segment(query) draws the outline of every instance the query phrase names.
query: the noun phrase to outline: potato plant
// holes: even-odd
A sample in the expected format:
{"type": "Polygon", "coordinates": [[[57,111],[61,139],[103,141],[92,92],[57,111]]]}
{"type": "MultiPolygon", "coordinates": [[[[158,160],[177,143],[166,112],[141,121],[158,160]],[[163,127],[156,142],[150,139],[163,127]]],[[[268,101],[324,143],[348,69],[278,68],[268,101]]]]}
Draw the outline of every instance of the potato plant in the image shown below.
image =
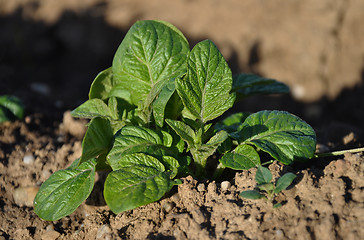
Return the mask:
{"type": "Polygon", "coordinates": [[[200,179],[219,176],[225,168],[244,170],[259,166],[261,162],[259,152],[265,152],[275,159],[285,164],[305,160],[314,156],[316,141],[315,132],[306,122],[288,112],[278,111],[262,111],[254,113],[237,113],[227,116],[221,116],[239,101],[252,94],[282,93],[288,91],[288,87],[277,81],[246,73],[233,76],[227,63],[213,42],[209,40],[198,42],[191,50],[188,41],[178,29],[169,23],[161,21],[150,20],[136,22],[128,32],[116,52],[111,67],[98,74],[91,86],[88,100],[73,111],[72,116],[91,119],[82,143],[82,156],[66,169],[55,172],[41,187],[34,201],[34,211],[44,220],[57,220],[73,212],[89,195],[94,187],[95,171],[109,171],[104,187],[104,197],[107,204],[114,213],[120,213],[158,200],[175,185],[181,183],[180,177],[190,175],[200,179]]]}

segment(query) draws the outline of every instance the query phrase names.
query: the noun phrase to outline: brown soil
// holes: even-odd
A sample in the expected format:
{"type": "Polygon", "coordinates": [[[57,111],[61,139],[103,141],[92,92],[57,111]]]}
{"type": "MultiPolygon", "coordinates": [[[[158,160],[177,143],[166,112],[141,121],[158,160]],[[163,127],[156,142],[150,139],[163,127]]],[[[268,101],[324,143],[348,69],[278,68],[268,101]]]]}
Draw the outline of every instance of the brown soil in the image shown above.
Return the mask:
{"type": "Polygon", "coordinates": [[[181,29],[193,44],[207,37],[216,42],[235,72],[244,71],[254,72],[286,82],[293,90],[293,96],[251,97],[234,110],[257,111],[263,109],[287,110],[303,118],[316,129],[320,151],[339,150],[363,146],[364,90],[362,85],[364,68],[363,1],[299,1],[266,3],[261,1],[209,1],[205,0],[187,1],[138,1],[94,0],[72,1],[20,0],[0,1],[0,84],[0,94],[13,94],[24,100],[26,107],[26,118],[21,121],[0,124],[0,239],[362,239],[364,235],[364,153],[348,154],[339,157],[314,159],[302,164],[287,166],[274,163],[270,166],[275,178],[289,171],[299,175],[291,187],[277,197],[285,205],[273,210],[271,203],[263,200],[247,200],[237,196],[241,191],[254,188],[255,170],[234,172],[225,178],[232,186],[221,188],[221,182],[198,181],[190,177],[182,179],[183,183],[158,202],[116,215],[105,206],[102,195],[102,184],[107,173],[99,173],[94,192],[73,214],[58,221],[48,222],[39,219],[33,211],[32,200],[40,185],[54,172],[66,167],[81,154],[81,143],[86,121],[72,119],[68,113],[85,100],[93,77],[111,64],[113,54],[128,28],[137,19],[163,19],[171,22],[181,29]]]}

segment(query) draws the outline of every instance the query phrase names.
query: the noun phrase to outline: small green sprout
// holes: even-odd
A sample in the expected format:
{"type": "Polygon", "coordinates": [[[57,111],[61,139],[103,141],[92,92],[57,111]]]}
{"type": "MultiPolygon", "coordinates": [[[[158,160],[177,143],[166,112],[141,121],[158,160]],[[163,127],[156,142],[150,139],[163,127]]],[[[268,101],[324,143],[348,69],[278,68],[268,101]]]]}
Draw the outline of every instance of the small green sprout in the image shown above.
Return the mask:
{"type": "MultiPolygon", "coordinates": [[[[274,183],[272,181],[272,174],[267,167],[258,166],[255,178],[257,185],[255,190],[249,190],[241,192],[240,195],[241,197],[254,200],[263,198],[263,199],[272,201],[273,203],[276,195],[287,188],[292,182],[296,177],[296,175],[292,173],[287,173],[282,176],[274,183]]],[[[282,206],[282,202],[273,204],[273,208],[277,208],[282,206]]]]}

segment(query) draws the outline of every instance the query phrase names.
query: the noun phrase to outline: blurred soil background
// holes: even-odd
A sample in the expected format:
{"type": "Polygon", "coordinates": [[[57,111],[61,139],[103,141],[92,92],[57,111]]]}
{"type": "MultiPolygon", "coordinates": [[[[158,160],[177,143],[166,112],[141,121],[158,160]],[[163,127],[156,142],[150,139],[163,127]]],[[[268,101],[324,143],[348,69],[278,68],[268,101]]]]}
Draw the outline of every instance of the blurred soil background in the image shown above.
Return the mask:
{"type": "MultiPolygon", "coordinates": [[[[173,216],[160,209],[168,199],[115,217],[102,203],[102,199],[84,205],[71,216],[51,224],[40,220],[32,211],[32,202],[24,195],[16,200],[16,189],[24,189],[31,199],[39,186],[52,173],[67,166],[81,154],[80,149],[85,122],[72,119],[67,111],[72,110],[88,98],[88,90],[96,74],[112,65],[113,55],[128,29],[137,20],[158,19],[170,22],[180,29],[190,42],[191,48],[198,42],[207,38],[213,40],[228,62],[234,73],[249,72],[276,79],[285,83],[291,88],[291,94],[280,96],[257,96],[249,98],[236,107],[235,111],[256,111],[266,109],[286,110],[301,117],[314,127],[317,132],[319,146],[326,151],[345,149],[363,146],[364,108],[364,1],[358,0],[287,1],[249,0],[157,0],[153,1],[131,0],[0,0],[0,95],[9,94],[17,96],[24,101],[26,108],[25,120],[0,125],[0,239],[87,239],[91,238],[154,239],[261,239],[270,236],[275,239],[358,239],[363,236],[364,212],[363,155],[347,155],[341,159],[325,159],[302,166],[293,166],[290,170],[299,172],[304,180],[296,184],[309,184],[306,189],[293,194],[287,205],[295,209],[295,215],[283,215],[284,209],[277,213],[261,204],[238,200],[237,194],[249,185],[242,186],[242,180],[253,174],[244,176],[239,172],[232,182],[230,195],[218,192],[217,197],[235,218],[230,220],[207,199],[215,194],[220,183],[204,183],[209,189],[200,191],[202,201],[194,203],[196,208],[189,207],[178,201],[183,198],[188,204],[189,198],[182,194],[174,203],[173,216]],[[237,222],[251,219],[252,213],[260,215],[250,228],[239,227],[237,222]],[[337,182],[337,204],[326,199],[332,190],[330,182],[337,182]],[[320,194],[314,191],[323,186],[329,187],[320,194]],[[305,198],[311,192],[315,192],[314,200],[305,198]],[[327,200],[330,211],[320,205],[327,200]],[[296,221],[297,231],[287,222],[296,221]],[[308,209],[320,196],[323,200],[308,209]],[[204,218],[195,212],[202,209],[204,218]],[[26,160],[25,156],[33,156],[33,161],[26,160]],[[151,215],[155,210],[159,214],[156,218],[151,215]],[[295,217],[306,219],[301,224],[295,217]],[[85,224],[89,224],[91,230],[84,229],[85,224]],[[267,225],[267,221],[273,221],[272,226],[267,225]],[[188,216],[176,216],[182,213],[188,216]],[[146,234],[140,233],[145,228],[146,234]]],[[[199,184],[188,178],[179,189],[188,189],[195,193],[199,184]]],[[[276,174],[286,171],[279,166],[276,174]]]]}

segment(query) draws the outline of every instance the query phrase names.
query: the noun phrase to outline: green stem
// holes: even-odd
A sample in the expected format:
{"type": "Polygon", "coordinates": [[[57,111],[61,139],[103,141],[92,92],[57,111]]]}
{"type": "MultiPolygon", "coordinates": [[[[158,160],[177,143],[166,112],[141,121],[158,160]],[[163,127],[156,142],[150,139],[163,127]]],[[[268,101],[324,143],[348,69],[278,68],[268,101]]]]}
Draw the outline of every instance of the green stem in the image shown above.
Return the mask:
{"type": "Polygon", "coordinates": [[[264,163],[261,164],[261,166],[267,165],[273,163],[274,161],[275,160],[271,160],[269,161],[268,161],[264,163]]]}
{"type": "Polygon", "coordinates": [[[337,156],[342,155],[346,153],[355,153],[362,152],[364,151],[364,147],[360,148],[345,150],[338,151],[323,153],[315,154],[314,157],[315,158],[328,157],[333,156],[337,156]]]}
{"type": "Polygon", "coordinates": [[[195,169],[195,173],[198,177],[203,178],[205,177],[205,172],[206,160],[202,159],[198,151],[194,149],[191,149],[190,151],[192,155],[194,162],[195,169]]]}
{"type": "Polygon", "coordinates": [[[214,174],[213,175],[213,179],[216,179],[220,177],[226,167],[224,166],[220,163],[219,163],[215,170],[214,174]]]}

